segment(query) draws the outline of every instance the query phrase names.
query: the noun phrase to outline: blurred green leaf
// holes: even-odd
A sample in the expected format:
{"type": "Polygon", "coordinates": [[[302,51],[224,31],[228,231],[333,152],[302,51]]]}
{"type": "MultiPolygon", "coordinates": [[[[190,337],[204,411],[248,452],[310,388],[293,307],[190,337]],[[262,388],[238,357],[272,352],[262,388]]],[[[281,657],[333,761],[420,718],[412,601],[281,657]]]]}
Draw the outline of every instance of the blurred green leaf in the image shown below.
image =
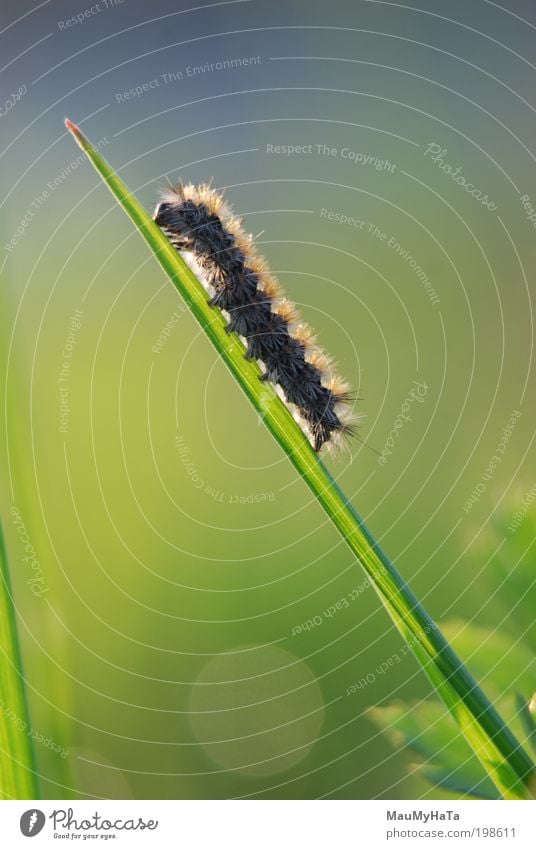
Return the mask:
{"type": "Polygon", "coordinates": [[[531,694],[535,688],[536,676],[536,657],[529,647],[521,640],[516,640],[502,630],[493,630],[456,620],[442,624],[442,630],[458,652],[464,657],[466,664],[480,684],[490,690],[496,698],[515,690],[524,693],[531,694]]]}
{"type": "MultiPolygon", "coordinates": [[[[417,703],[395,702],[387,706],[371,708],[370,715],[375,724],[382,729],[396,747],[406,747],[423,758],[417,769],[431,783],[458,795],[480,798],[501,798],[495,787],[486,774],[475,754],[465,741],[452,718],[439,701],[431,699],[417,703]]],[[[467,660],[467,665],[479,681],[485,684],[491,695],[495,695],[496,706],[512,727],[521,743],[535,747],[535,721],[528,708],[528,698],[514,692],[514,688],[528,694],[533,692],[536,672],[534,655],[526,646],[503,633],[458,621],[443,624],[443,631],[454,646],[467,660]]]]}
{"type": "Polygon", "coordinates": [[[432,783],[459,795],[471,795],[481,798],[496,799],[501,798],[496,787],[486,774],[476,756],[458,730],[454,721],[438,700],[429,700],[418,703],[410,704],[403,702],[395,702],[385,707],[371,708],[369,714],[375,724],[384,731],[395,747],[407,747],[413,752],[421,756],[423,762],[418,765],[418,771],[432,783]]]}
{"type": "Polygon", "coordinates": [[[487,549],[486,554],[494,552],[490,562],[488,572],[490,584],[505,618],[504,628],[522,639],[526,645],[536,652],[536,620],[533,613],[536,608],[536,576],[534,572],[536,529],[536,501],[531,501],[531,487],[527,485],[506,500],[494,514],[489,533],[483,535],[481,545],[487,549]]]}
{"type": "Polygon", "coordinates": [[[535,753],[536,751],[536,722],[534,714],[529,708],[529,704],[525,698],[520,694],[516,692],[515,701],[518,715],[523,728],[526,739],[535,753]]]}

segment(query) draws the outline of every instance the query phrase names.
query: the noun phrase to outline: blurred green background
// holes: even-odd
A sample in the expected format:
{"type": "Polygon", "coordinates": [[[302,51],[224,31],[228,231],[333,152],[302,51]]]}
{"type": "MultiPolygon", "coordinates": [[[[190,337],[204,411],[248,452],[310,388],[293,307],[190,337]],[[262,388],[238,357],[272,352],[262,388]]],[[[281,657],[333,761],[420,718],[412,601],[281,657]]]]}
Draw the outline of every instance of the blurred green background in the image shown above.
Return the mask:
{"type": "Polygon", "coordinates": [[[492,3],[432,2],[419,9],[390,3],[233,2],[190,6],[182,2],[99,4],[101,10],[67,25],[85,6],[57,0],[39,7],[3,2],[3,102],[19,93],[1,119],[1,229],[2,514],[7,538],[34,729],[57,746],[35,745],[45,797],[188,798],[405,798],[446,795],[407,773],[405,755],[395,752],[364,712],[372,705],[428,696],[431,686],[408,653],[385,675],[376,669],[403,645],[354,560],[257,417],[111,197],[63,129],[64,114],[78,122],[144,204],[152,209],[166,180],[208,181],[222,188],[289,294],[358,393],[362,425],[349,453],[326,459],[331,470],[432,614],[439,621],[457,616],[493,629],[499,621],[497,597],[489,591],[484,543],[493,514],[504,498],[522,497],[534,482],[533,270],[536,239],[529,206],[535,205],[534,8],[516,0],[505,10],[492,3]],[[41,567],[36,583],[9,511],[18,508],[41,567]],[[383,466],[379,461],[407,397],[410,411],[383,466]],[[456,168],[492,205],[469,193],[444,167],[456,168]],[[416,380],[427,387],[420,402],[409,396],[416,380]],[[347,690],[371,673],[375,682],[348,695],[347,690]]]}

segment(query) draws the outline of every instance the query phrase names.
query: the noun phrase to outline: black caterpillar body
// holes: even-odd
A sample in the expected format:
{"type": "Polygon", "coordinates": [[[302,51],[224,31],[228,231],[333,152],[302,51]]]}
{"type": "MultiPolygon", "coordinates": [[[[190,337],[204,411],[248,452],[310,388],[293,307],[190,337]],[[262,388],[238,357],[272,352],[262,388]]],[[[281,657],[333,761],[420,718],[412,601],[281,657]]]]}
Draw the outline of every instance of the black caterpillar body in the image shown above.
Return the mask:
{"type": "Polygon", "coordinates": [[[245,339],[248,357],[260,362],[264,370],[263,379],[279,386],[286,401],[293,406],[296,416],[318,452],[325,443],[335,444],[343,437],[354,433],[349,418],[349,408],[352,398],[346,385],[332,373],[330,361],[316,345],[312,332],[304,323],[299,323],[294,305],[283,297],[279,285],[268,271],[263,260],[254,250],[252,237],[245,234],[241,225],[219,193],[207,185],[197,186],[181,184],[166,191],[153,216],[173,244],[194,266],[211,297],[210,303],[229,314],[228,330],[235,332],[245,339]]]}

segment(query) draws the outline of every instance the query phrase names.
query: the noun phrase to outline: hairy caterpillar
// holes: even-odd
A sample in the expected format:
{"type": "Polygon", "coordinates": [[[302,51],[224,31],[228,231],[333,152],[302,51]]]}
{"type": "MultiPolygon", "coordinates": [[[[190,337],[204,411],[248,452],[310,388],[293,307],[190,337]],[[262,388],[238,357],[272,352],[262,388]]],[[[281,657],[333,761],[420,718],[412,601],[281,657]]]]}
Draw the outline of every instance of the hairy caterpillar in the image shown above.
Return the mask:
{"type": "Polygon", "coordinates": [[[326,444],[336,444],[341,438],[354,434],[350,406],[353,398],[347,386],[332,370],[330,360],[316,345],[314,334],[308,326],[299,320],[295,306],[284,297],[278,283],[268,270],[264,261],[255,251],[252,237],[245,234],[241,224],[221,195],[207,184],[197,186],[181,184],[165,191],[154,213],[154,219],[177,249],[184,255],[211,296],[210,303],[229,316],[228,331],[238,333],[245,341],[248,358],[257,359],[264,371],[262,379],[277,384],[317,452],[326,444]]]}

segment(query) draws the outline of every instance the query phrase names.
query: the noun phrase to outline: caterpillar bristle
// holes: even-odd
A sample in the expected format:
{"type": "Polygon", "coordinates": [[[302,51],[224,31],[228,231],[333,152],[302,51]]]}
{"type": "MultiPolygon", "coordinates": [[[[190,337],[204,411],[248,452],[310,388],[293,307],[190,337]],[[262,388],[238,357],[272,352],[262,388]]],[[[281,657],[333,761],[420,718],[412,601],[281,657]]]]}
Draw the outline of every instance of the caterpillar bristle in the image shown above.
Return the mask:
{"type": "Polygon", "coordinates": [[[308,361],[321,372],[325,374],[331,373],[332,364],[332,360],[319,346],[313,348],[308,356],[308,361]]]}
{"type": "Polygon", "coordinates": [[[260,283],[260,289],[265,293],[267,297],[274,301],[282,297],[282,290],[279,283],[270,275],[265,272],[261,272],[260,283]]]}
{"type": "Polygon", "coordinates": [[[246,343],[246,358],[257,360],[263,369],[262,380],[272,382],[317,451],[344,443],[355,432],[356,422],[352,412],[355,399],[345,381],[333,372],[331,359],[317,346],[314,332],[300,320],[296,306],[284,296],[278,283],[268,269],[264,259],[257,254],[252,236],[243,231],[242,221],[209,182],[197,186],[181,183],[165,190],[154,214],[154,219],[201,280],[210,297],[211,305],[220,309],[228,316],[227,330],[238,334],[246,343]]]}
{"type": "Polygon", "coordinates": [[[353,399],[345,399],[342,401],[338,401],[336,405],[336,412],[343,426],[341,430],[353,433],[360,421],[360,417],[356,415],[353,409],[353,399]]]}
{"type": "Polygon", "coordinates": [[[312,349],[316,342],[316,335],[312,329],[305,322],[298,322],[292,330],[292,336],[296,339],[303,345],[305,349],[312,349]]]}
{"type": "MultiPolygon", "coordinates": [[[[253,236],[245,232],[242,227],[242,219],[233,215],[224,220],[226,229],[233,235],[236,244],[243,252],[248,254],[249,257],[254,251],[254,243],[253,236]]],[[[221,216],[223,221],[224,216],[221,216]]]]}
{"type": "Polygon", "coordinates": [[[294,304],[285,298],[281,300],[274,306],[273,311],[283,318],[289,324],[296,322],[298,317],[298,313],[294,304]]]}
{"type": "MultiPolygon", "coordinates": [[[[270,277],[268,267],[266,262],[264,258],[259,255],[255,253],[250,257],[248,255],[248,264],[252,269],[255,273],[259,275],[259,278],[266,276],[268,282],[270,281],[270,277]]],[[[260,280],[260,288],[264,288],[263,281],[264,280],[260,280]]],[[[277,281],[272,281],[275,283],[277,281]]]]}
{"type": "Polygon", "coordinates": [[[351,400],[352,396],[350,392],[350,388],[346,381],[336,374],[332,374],[327,383],[327,387],[336,398],[342,400],[351,400]]]}

